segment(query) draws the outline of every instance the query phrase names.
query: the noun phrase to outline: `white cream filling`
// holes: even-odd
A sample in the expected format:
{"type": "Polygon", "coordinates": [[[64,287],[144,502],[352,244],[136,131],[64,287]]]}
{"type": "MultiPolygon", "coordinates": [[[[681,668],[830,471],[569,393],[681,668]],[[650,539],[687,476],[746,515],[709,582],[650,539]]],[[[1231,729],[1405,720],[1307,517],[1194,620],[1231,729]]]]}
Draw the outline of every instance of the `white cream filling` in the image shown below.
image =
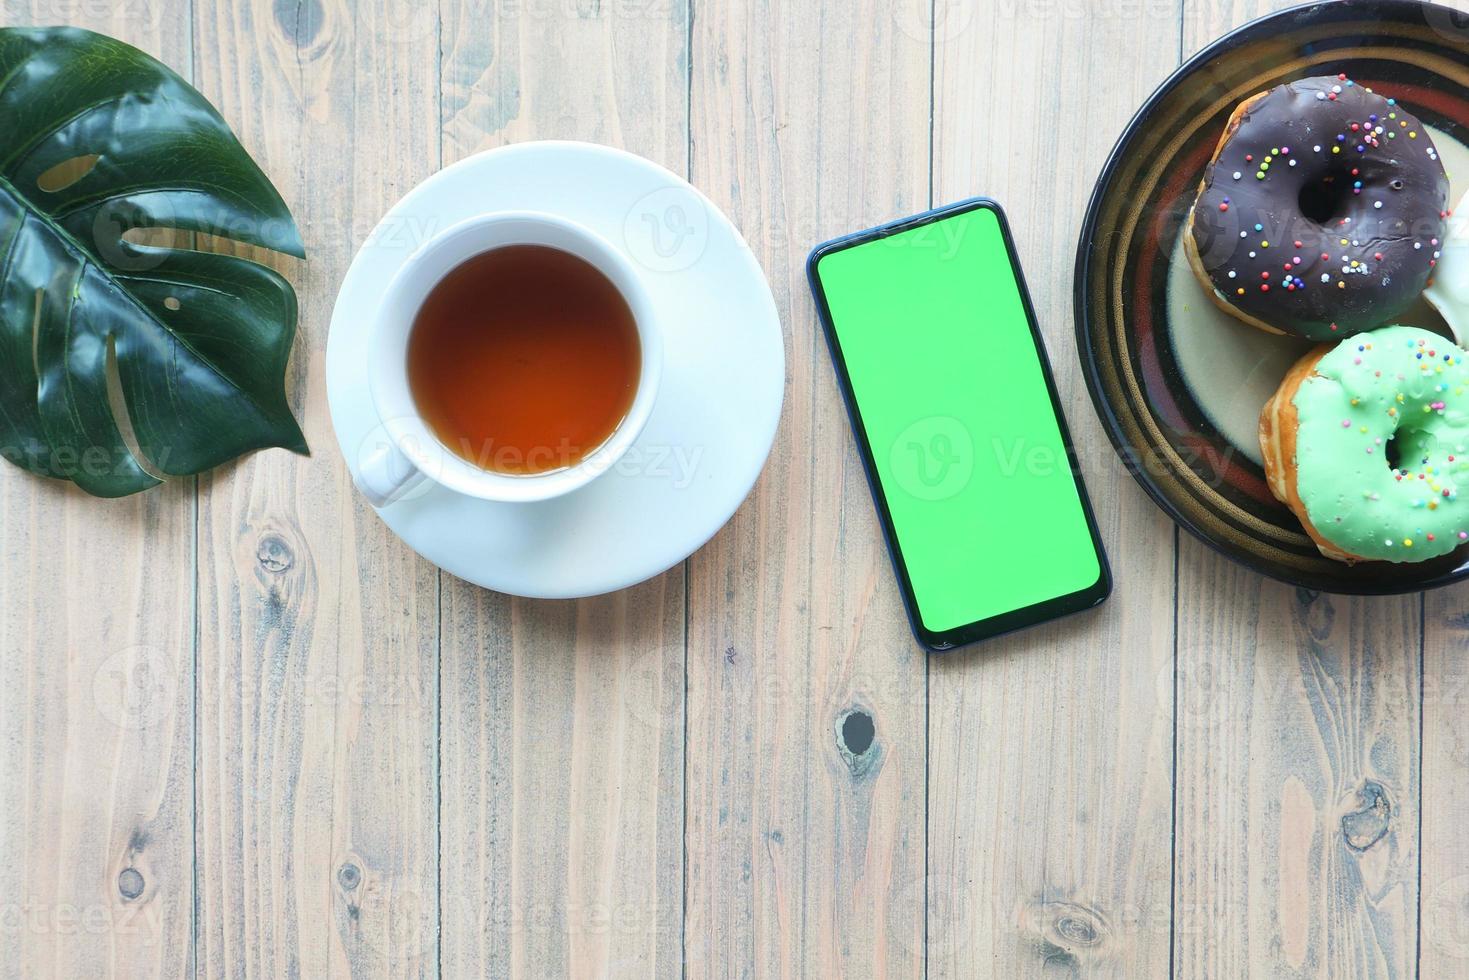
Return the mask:
{"type": "Polygon", "coordinates": [[[1469,347],[1469,305],[1469,194],[1468,192],[1453,211],[1448,223],[1441,249],[1442,253],[1435,268],[1432,285],[1425,290],[1424,296],[1439,312],[1453,332],[1456,343],[1462,347],[1469,347]]]}

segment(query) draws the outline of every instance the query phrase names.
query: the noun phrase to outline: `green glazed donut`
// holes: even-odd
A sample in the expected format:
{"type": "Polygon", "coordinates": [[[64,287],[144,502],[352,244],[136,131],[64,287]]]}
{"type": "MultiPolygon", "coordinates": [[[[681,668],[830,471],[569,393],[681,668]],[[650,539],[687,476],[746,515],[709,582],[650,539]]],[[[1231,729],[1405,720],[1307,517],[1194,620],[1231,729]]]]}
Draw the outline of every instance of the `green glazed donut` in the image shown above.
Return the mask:
{"type": "Polygon", "coordinates": [[[1469,486],[1469,354],[1437,334],[1414,327],[1392,326],[1357,335],[1332,346],[1319,347],[1296,364],[1261,415],[1261,443],[1272,492],[1295,512],[1324,555],[1349,562],[1364,559],[1411,562],[1444,555],[1469,542],[1469,502],[1460,498],[1460,483],[1469,486]]]}

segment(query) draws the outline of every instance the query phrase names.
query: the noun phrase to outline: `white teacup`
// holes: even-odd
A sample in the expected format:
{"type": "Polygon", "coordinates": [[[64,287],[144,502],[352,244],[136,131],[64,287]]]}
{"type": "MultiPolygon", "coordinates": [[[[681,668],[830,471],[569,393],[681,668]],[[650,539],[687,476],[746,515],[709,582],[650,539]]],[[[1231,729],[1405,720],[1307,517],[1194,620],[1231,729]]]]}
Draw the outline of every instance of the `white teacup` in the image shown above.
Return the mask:
{"type": "Polygon", "coordinates": [[[636,271],[625,256],[600,236],[572,221],[548,213],[521,211],[492,213],[465,220],[432,237],[410,256],[387,286],[370,336],[369,385],[385,438],[363,449],[356,484],[373,505],[380,507],[400,499],[429,479],[455,491],[487,500],[521,502],[545,500],[576,490],[609,470],[637,439],[652,412],[661,376],[663,348],[650,301],[636,271]],[[639,332],[641,365],[638,388],[626,417],[604,443],[574,465],[541,473],[523,475],[493,471],[476,466],[444,445],[422,419],[409,385],[406,353],[415,318],[431,291],[452,270],[475,255],[510,245],[539,245],[558,249],[587,261],[609,279],[627,303],[639,332]]]}

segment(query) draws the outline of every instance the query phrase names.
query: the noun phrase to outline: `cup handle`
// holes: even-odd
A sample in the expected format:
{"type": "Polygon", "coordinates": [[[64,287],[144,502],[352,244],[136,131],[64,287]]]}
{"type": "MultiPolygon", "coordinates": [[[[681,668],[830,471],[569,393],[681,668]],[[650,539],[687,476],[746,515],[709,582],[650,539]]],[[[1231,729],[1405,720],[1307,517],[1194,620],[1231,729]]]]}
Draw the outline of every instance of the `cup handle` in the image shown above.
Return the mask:
{"type": "Polygon", "coordinates": [[[425,475],[415,467],[405,454],[391,443],[384,443],[360,460],[360,468],[355,480],[355,485],[373,507],[380,508],[392,503],[426,479],[425,475]]]}

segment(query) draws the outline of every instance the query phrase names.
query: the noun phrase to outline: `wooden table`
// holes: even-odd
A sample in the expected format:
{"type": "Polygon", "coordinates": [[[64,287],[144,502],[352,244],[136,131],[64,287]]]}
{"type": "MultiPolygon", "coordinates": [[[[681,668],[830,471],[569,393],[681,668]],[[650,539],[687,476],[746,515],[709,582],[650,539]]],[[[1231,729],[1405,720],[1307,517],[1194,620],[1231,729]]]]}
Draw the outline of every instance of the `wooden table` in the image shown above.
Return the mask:
{"type": "Polygon", "coordinates": [[[183,976],[705,977],[1469,977],[1469,618],[1464,587],[1402,598],[1350,599],[1291,590],[1236,567],[1176,530],[1115,461],[1083,388],[1071,329],[1072,256],[1084,205],[1103,158],[1134,109],[1182,58],[1269,4],[1162,0],[441,0],[5,0],[5,24],[70,22],[127,38],[179,69],[219,107],[293,207],[311,257],[283,264],[302,297],[301,331],[288,382],[315,454],[309,461],[276,451],[124,501],[103,503],[0,466],[0,977],[183,976]],[[683,566],[626,593],[577,603],[512,600],[442,575],[393,537],[352,490],[327,419],[322,357],[334,294],[355,249],[387,206],[438,168],[483,148],[549,136],[614,143],[682,172],[730,214],[766,268],[784,319],[789,378],[778,443],[758,487],[727,528],[683,566]],[[951,656],[928,658],[910,640],[803,277],[804,253],[817,240],[980,192],[1008,206],[1117,575],[1117,593],[1101,611],[951,656]]]}

